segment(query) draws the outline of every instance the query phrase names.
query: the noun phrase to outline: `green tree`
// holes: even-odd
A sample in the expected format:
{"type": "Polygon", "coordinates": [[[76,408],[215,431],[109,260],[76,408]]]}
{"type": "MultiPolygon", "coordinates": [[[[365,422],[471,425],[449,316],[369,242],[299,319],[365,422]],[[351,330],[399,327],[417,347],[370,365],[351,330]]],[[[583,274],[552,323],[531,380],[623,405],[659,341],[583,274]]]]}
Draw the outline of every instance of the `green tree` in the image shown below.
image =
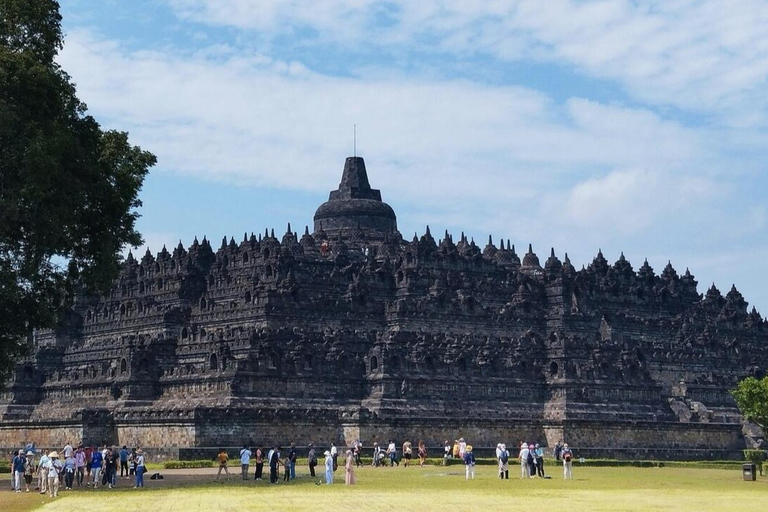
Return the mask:
{"type": "Polygon", "coordinates": [[[761,379],[753,377],[748,377],[739,382],[738,387],[730,392],[735,399],[738,407],[745,418],[760,426],[764,431],[768,431],[768,376],[761,379]]]}
{"type": "Polygon", "coordinates": [[[77,98],[74,83],[54,60],[63,43],[59,5],[55,0],[0,0],[0,387],[12,371],[18,358],[29,350],[29,334],[35,329],[53,327],[70,301],[74,282],[93,290],[106,290],[119,270],[122,249],[127,245],[136,246],[142,244],[141,235],[135,230],[136,210],[141,205],[138,195],[147,172],[156,162],[154,155],[129,144],[127,133],[103,130],[87,112],[87,106],[77,98]]]}

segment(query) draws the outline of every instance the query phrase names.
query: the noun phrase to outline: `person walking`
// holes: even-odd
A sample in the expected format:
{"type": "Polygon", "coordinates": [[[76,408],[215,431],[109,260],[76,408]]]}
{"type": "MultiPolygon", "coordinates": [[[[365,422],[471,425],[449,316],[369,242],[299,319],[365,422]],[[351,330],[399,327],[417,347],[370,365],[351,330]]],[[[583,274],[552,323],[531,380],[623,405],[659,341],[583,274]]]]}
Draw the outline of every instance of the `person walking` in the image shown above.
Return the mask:
{"type": "Polygon", "coordinates": [[[447,466],[448,465],[448,461],[451,457],[451,445],[449,441],[445,439],[444,447],[443,466],[447,466]]]}
{"type": "Polygon", "coordinates": [[[102,453],[97,450],[93,450],[91,458],[91,473],[93,476],[93,480],[92,484],[94,489],[98,487],[101,481],[101,475],[103,464],[103,460],[102,453]]]}
{"type": "Polygon", "coordinates": [[[333,483],[333,458],[330,451],[324,451],[325,459],[325,476],[326,484],[329,485],[333,483]]]}
{"type": "Polygon", "coordinates": [[[120,468],[120,478],[129,478],[129,473],[128,460],[130,453],[128,450],[125,444],[119,452],[120,468]]]}
{"type": "Polygon", "coordinates": [[[43,450],[40,460],[37,471],[38,475],[38,485],[40,494],[46,494],[47,490],[47,486],[48,470],[51,460],[48,454],[43,450]]]}
{"type": "Polygon", "coordinates": [[[499,479],[509,479],[509,453],[507,449],[505,444],[501,444],[499,447],[498,463],[499,473],[499,479]]]}
{"type": "Polygon", "coordinates": [[[337,470],[338,466],[338,460],[337,462],[338,455],[338,451],[336,447],[334,442],[331,442],[330,452],[333,460],[333,469],[334,473],[337,470]]]}
{"type": "Polygon", "coordinates": [[[463,459],[466,452],[467,443],[466,442],[462,436],[459,440],[459,457],[463,459]]]}
{"type": "Polygon", "coordinates": [[[51,460],[48,466],[48,482],[47,482],[49,497],[54,498],[58,496],[59,484],[59,479],[63,466],[59,459],[58,452],[54,451],[49,454],[51,460]]]}
{"type": "Polygon", "coordinates": [[[65,490],[71,490],[73,485],[76,469],[76,462],[74,454],[71,450],[69,455],[64,462],[63,469],[64,480],[65,486],[65,490]]]}
{"type": "Polygon", "coordinates": [[[146,471],[145,462],[145,457],[142,450],[140,448],[136,450],[136,484],[133,488],[144,488],[144,475],[146,471]]]}
{"type": "Polygon", "coordinates": [[[21,489],[21,483],[23,480],[26,459],[24,450],[20,449],[17,454],[13,457],[11,466],[13,485],[14,490],[18,493],[22,492],[21,489]]]}
{"type": "Polygon", "coordinates": [[[222,469],[225,473],[228,480],[230,476],[228,470],[228,454],[224,448],[220,448],[217,456],[218,466],[218,471],[216,479],[217,480],[219,479],[222,471],[222,469]]]}
{"type": "Polygon", "coordinates": [[[474,455],[472,451],[472,445],[466,445],[464,453],[464,460],[466,475],[466,480],[474,479],[475,473],[475,468],[476,460],[474,455]]]}
{"type": "Polygon", "coordinates": [[[107,486],[111,489],[116,485],[117,468],[119,457],[114,449],[107,449],[107,450],[104,462],[104,469],[106,477],[107,486]]]}
{"type": "Polygon", "coordinates": [[[384,457],[383,451],[378,442],[374,442],[373,449],[373,456],[372,465],[375,467],[381,467],[384,457]]]}
{"type": "Polygon", "coordinates": [[[311,478],[313,478],[316,476],[315,471],[315,467],[317,466],[318,462],[317,458],[316,451],[312,443],[309,443],[308,448],[309,448],[308,457],[308,464],[311,478]]]}
{"type": "Polygon", "coordinates": [[[390,460],[390,467],[394,467],[397,464],[399,467],[399,462],[397,461],[396,446],[395,441],[390,439],[387,450],[387,454],[390,460]]]}
{"type": "Polygon", "coordinates": [[[345,485],[354,485],[356,482],[354,474],[354,467],[353,454],[351,450],[347,450],[346,454],[345,475],[345,485]]]}
{"type": "Polygon", "coordinates": [[[412,444],[408,439],[403,444],[402,448],[403,452],[404,463],[404,467],[408,467],[409,464],[412,457],[412,444]]]}
{"type": "Polygon", "coordinates": [[[93,454],[93,448],[90,446],[86,446],[84,451],[85,455],[85,460],[86,478],[87,482],[86,485],[90,485],[91,473],[92,458],[93,454]]]}
{"type": "Polygon", "coordinates": [[[529,449],[527,443],[523,442],[520,448],[520,452],[518,458],[520,463],[521,469],[521,479],[530,478],[530,472],[528,464],[529,449]]]}
{"type": "Polygon", "coordinates": [[[361,440],[357,439],[354,444],[353,454],[355,459],[355,464],[357,468],[363,466],[362,458],[361,458],[363,447],[361,440]]]}
{"type": "Polygon", "coordinates": [[[37,469],[34,459],[34,452],[30,451],[27,451],[26,456],[24,468],[24,477],[26,492],[30,492],[30,484],[32,483],[33,477],[37,469]]]}
{"type": "Polygon", "coordinates": [[[564,443],[562,451],[561,456],[563,462],[564,474],[564,479],[573,479],[572,472],[572,466],[573,452],[569,447],[567,443],[564,443]]]}
{"type": "Polygon", "coordinates": [[[537,475],[541,478],[545,478],[544,467],[544,451],[542,447],[538,443],[535,445],[536,465],[537,475]]]}
{"type": "Polygon", "coordinates": [[[420,467],[424,467],[427,456],[427,452],[424,441],[423,440],[419,440],[418,445],[418,458],[419,456],[420,467]]]}
{"type": "Polygon", "coordinates": [[[241,474],[242,480],[247,480],[247,476],[251,457],[252,453],[248,445],[246,445],[240,450],[240,454],[241,474]]]}
{"type": "Polygon", "coordinates": [[[254,476],[254,480],[261,481],[263,477],[263,472],[264,462],[265,456],[263,447],[258,446],[255,453],[256,467],[254,476]]]}
{"type": "Polygon", "coordinates": [[[81,444],[75,452],[76,470],[76,482],[78,487],[81,487],[83,483],[86,463],[85,452],[81,444]]]}

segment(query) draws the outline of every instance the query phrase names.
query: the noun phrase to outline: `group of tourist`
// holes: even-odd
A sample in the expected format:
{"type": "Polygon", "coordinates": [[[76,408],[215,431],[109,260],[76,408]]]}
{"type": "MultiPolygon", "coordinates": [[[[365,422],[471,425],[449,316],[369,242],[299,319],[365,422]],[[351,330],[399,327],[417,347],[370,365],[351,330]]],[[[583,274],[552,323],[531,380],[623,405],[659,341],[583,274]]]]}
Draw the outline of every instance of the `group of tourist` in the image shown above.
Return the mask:
{"type": "Polygon", "coordinates": [[[31,444],[24,449],[19,450],[11,460],[12,485],[15,492],[22,492],[22,483],[28,493],[36,475],[38,484],[34,489],[53,498],[58,496],[58,492],[61,485],[66,490],[71,490],[73,486],[97,488],[101,485],[110,488],[117,486],[118,480],[118,466],[120,471],[120,478],[128,479],[135,478],[134,488],[144,488],[145,459],[142,450],[138,448],[130,450],[125,445],[121,449],[104,445],[101,451],[94,446],[80,446],[75,449],[70,443],[60,450],[42,451],[38,461],[35,445],[31,444]]]}

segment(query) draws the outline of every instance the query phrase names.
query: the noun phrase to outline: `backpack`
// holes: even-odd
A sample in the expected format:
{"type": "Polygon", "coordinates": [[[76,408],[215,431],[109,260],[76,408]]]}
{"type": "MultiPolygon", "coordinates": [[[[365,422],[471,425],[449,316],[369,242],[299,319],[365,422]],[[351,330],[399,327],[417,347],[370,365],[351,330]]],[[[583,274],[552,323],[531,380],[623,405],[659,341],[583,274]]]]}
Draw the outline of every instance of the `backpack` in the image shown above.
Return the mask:
{"type": "Polygon", "coordinates": [[[509,455],[507,451],[503,451],[500,456],[500,459],[502,463],[507,464],[508,462],[508,455],[509,455]]]}
{"type": "Polygon", "coordinates": [[[570,462],[572,457],[570,452],[566,452],[564,456],[564,460],[567,462],[570,462]]]}

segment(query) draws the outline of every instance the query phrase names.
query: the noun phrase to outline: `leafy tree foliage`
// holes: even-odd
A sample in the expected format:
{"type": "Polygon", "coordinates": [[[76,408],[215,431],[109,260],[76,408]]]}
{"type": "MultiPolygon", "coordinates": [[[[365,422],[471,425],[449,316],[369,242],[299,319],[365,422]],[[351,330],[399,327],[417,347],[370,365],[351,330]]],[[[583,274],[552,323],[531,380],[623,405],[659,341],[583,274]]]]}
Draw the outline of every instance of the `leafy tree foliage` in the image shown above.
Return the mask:
{"type": "Polygon", "coordinates": [[[749,377],[739,382],[737,388],[731,391],[743,416],[758,425],[766,431],[768,431],[768,376],[761,379],[753,377],[749,377]]]}
{"type": "Polygon", "coordinates": [[[154,155],[129,144],[127,133],[103,130],[87,112],[87,106],[77,98],[74,83],[54,60],[63,43],[58,1],[53,0],[0,0],[0,387],[12,371],[16,360],[28,350],[30,333],[35,329],[54,327],[63,310],[71,301],[74,283],[95,290],[106,290],[118,271],[123,247],[140,245],[143,241],[135,228],[139,192],[148,170],[156,161],[154,155]]]}

